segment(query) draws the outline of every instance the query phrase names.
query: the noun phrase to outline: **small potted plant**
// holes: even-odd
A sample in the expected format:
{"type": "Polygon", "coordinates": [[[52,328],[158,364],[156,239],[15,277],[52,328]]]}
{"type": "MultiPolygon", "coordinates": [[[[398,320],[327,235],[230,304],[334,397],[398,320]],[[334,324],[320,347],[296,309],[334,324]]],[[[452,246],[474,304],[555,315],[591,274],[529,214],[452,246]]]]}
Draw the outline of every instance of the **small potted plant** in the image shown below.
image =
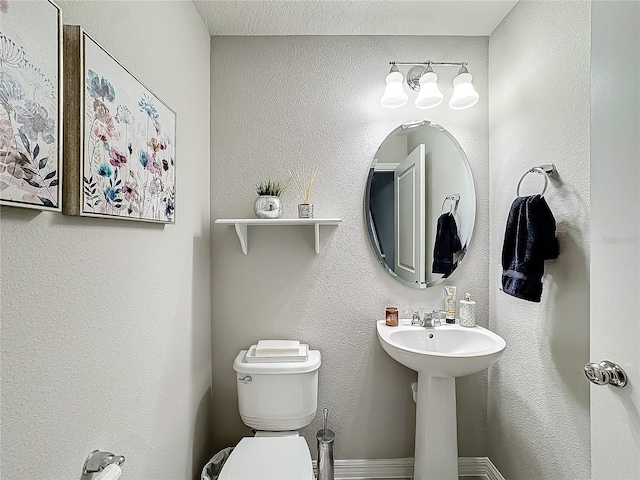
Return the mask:
{"type": "Polygon", "coordinates": [[[281,217],[283,211],[280,196],[286,187],[281,181],[269,179],[267,180],[256,183],[256,191],[259,196],[256,200],[254,206],[255,215],[259,218],[264,218],[273,219],[281,217]]]}
{"type": "Polygon", "coordinates": [[[319,167],[315,166],[312,170],[311,174],[306,176],[303,169],[302,175],[298,173],[294,175],[290,170],[289,173],[294,183],[300,194],[302,202],[298,206],[298,214],[299,218],[313,218],[313,206],[310,202],[311,195],[315,180],[319,172],[319,167]]]}

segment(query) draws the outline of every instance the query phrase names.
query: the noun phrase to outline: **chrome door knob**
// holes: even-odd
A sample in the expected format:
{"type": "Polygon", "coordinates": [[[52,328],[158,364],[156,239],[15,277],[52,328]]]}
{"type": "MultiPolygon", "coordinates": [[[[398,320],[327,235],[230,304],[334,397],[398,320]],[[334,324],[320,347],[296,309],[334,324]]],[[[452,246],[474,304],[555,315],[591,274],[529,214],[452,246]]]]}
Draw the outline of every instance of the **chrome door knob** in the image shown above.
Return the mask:
{"type": "Polygon", "coordinates": [[[604,368],[598,364],[590,363],[586,365],[584,370],[587,377],[592,383],[599,385],[605,385],[609,383],[610,376],[608,372],[604,368]]]}
{"type": "Polygon", "coordinates": [[[606,385],[608,384],[620,388],[625,386],[627,382],[627,376],[623,369],[618,365],[612,362],[604,360],[597,364],[595,363],[589,363],[584,368],[585,375],[591,382],[597,385],[606,385]]]}

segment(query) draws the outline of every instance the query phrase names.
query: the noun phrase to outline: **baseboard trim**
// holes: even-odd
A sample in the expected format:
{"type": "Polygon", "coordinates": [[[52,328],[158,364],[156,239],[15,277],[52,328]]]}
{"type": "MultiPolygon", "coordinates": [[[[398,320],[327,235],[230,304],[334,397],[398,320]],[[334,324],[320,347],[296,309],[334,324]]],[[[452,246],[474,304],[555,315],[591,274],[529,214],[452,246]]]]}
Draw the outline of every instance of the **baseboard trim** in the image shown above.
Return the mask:
{"type": "Polygon", "coordinates": [[[351,460],[336,460],[335,465],[335,479],[358,479],[381,478],[389,479],[400,478],[410,478],[413,474],[413,458],[403,458],[399,459],[373,459],[351,460]]]}
{"type": "Polygon", "coordinates": [[[505,480],[505,479],[501,474],[497,468],[490,460],[488,457],[486,457],[487,467],[486,475],[488,480],[505,480]]]}
{"type": "MultiPolygon", "coordinates": [[[[375,459],[335,460],[335,478],[341,480],[388,479],[405,479],[413,477],[413,458],[403,458],[399,459],[375,459]]],[[[488,457],[459,457],[458,461],[459,477],[479,477],[489,480],[505,480],[498,470],[488,457]]],[[[316,461],[314,461],[314,471],[317,475],[316,461]]]]}

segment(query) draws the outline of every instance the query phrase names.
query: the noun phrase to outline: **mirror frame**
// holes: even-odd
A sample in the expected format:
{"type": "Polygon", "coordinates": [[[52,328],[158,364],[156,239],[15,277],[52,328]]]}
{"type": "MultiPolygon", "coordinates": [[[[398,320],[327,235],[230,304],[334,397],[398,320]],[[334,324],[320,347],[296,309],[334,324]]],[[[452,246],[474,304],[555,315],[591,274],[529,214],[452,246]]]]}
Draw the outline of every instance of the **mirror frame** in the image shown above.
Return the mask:
{"type": "Polygon", "coordinates": [[[457,261],[456,267],[449,275],[440,277],[434,281],[419,285],[415,283],[408,282],[400,277],[388,266],[379,249],[375,247],[375,238],[369,220],[371,183],[373,178],[373,171],[371,163],[369,167],[365,184],[363,216],[369,242],[369,244],[375,255],[378,262],[387,273],[403,285],[416,289],[424,289],[435,286],[443,282],[458,269],[460,264],[465,256],[473,236],[477,212],[476,189],[472,170],[466,154],[454,136],[447,130],[439,124],[425,120],[419,120],[402,124],[396,128],[387,135],[374,154],[374,161],[377,156],[377,153],[386,140],[392,136],[397,132],[412,128],[423,126],[434,128],[443,133],[449,138],[460,153],[463,161],[469,172],[473,191],[473,222],[469,230],[468,238],[464,239],[457,261]]]}

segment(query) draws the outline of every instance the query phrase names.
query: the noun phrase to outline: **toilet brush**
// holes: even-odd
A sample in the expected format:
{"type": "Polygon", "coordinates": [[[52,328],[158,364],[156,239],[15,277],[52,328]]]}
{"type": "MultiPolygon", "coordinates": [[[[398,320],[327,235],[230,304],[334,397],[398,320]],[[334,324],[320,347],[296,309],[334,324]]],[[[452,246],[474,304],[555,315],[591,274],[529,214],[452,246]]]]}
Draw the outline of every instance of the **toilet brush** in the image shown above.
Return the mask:
{"type": "Polygon", "coordinates": [[[328,409],[324,407],[323,414],[323,429],[318,431],[316,436],[317,440],[318,460],[317,464],[318,470],[317,480],[334,480],[334,454],[333,447],[335,439],[335,433],[331,430],[327,428],[328,418],[328,409]]]}

